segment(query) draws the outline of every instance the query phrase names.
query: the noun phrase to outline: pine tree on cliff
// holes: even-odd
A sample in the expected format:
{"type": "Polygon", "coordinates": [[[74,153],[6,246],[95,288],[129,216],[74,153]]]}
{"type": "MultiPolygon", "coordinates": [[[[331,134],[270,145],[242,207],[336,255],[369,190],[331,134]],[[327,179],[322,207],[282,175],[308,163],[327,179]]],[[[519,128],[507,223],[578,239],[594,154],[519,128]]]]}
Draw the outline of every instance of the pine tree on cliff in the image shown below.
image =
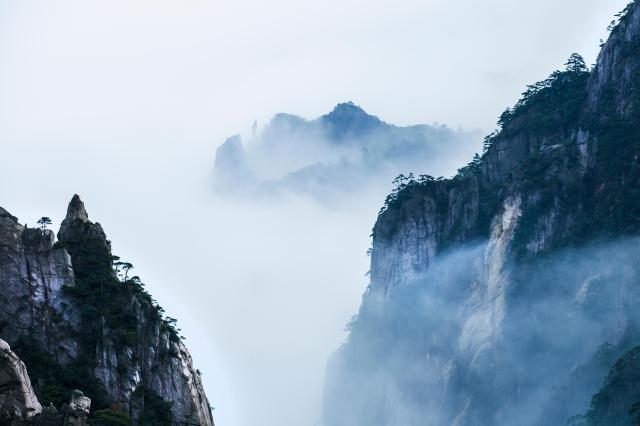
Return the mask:
{"type": "Polygon", "coordinates": [[[565,65],[567,71],[575,73],[582,73],[588,71],[586,64],[583,57],[577,53],[573,53],[570,57],[565,65]]]}
{"type": "Polygon", "coordinates": [[[41,217],[37,222],[40,226],[42,231],[46,230],[47,228],[47,226],[52,224],[52,220],[48,217],[41,217]]]}

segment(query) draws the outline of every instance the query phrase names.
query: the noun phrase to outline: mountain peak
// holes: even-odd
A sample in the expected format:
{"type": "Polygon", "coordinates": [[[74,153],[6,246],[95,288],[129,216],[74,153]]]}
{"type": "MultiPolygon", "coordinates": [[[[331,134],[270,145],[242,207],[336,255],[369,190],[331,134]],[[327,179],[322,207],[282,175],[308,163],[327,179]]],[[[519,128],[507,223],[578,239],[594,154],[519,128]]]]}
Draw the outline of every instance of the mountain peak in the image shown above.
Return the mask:
{"type": "Polygon", "coordinates": [[[344,110],[359,111],[365,113],[365,111],[358,105],[357,105],[351,101],[346,101],[348,102],[341,102],[336,105],[333,110],[333,112],[335,112],[340,110],[344,110]]]}
{"type": "Polygon", "coordinates": [[[357,118],[378,118],[369,114],[363,109],[359,106],[350,101],[346,102],[338,103],[330,113],[325,116],[326,117],[357,118]]]}
{"type": "Polygon", "coordinates": [[[340,103],[328,114],[321,117],[320,120],[328,129],[330,137],[334,140],[338,140],[347,137],[360,137],[368,133],[377,129],[385,123],[377,117],[369,114],[360,107],[351,102],[340,103]]]}
{"type": "Polygon", "coordinates": [[[70,222],[76,219],[80,219],[84,222],[88,221],[88,215],[85,208],[84,204],[78,195],[74,194],[68,206],[66,218],[70,222]]]}
{"type": "Polygon", "coordinates": [[[62,222],[58,234],[58,239],[62,242],[76,241],[88,231],[82,224],[91,224],[90,230],[93,232],[93,236],[104,242],[101,244],[108,247],[108,243],[102,229],[99,224],[92,224],[90,222],[84,204],[78,195],[76,193],[69,203],[66,216],[62,222]]]}

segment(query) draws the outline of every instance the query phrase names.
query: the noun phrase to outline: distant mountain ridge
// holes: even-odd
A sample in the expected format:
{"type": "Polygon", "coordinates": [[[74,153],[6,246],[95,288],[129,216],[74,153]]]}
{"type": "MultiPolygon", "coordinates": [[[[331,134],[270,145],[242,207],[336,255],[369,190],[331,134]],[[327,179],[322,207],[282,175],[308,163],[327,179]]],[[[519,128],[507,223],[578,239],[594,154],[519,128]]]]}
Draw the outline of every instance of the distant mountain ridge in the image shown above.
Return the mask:
{"type": "Polygon", "coordinates": [[[352,103],[339,103],[331,112],[313,120],[308,120],[294,115],[279,113],[253,139],[244,144],[240,136],[233,136],[217,149],[215,161],[215,186],[223,194],[254,194],[271,195],[289,192],[306,194],[323,199],[368,188],[371,184],[383,182],[387,184],[398,174],[411,172],[420,165],[431,164],[435,173],[451,173],[464,157],[471,155],[479,148],[480,133],[451,130],[445,126],[420,125],[401,127],[389,124],[352,103]]]}

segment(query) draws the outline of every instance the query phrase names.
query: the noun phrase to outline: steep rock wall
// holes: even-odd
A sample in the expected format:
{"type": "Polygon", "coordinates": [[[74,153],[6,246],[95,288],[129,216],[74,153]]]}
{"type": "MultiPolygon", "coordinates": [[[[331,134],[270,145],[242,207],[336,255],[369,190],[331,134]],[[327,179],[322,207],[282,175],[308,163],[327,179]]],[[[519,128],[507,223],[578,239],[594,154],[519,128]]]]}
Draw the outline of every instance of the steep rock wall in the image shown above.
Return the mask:
{"type": "Polygon", "coordinates": [[[0,339],[0,421],[7,422],[25,420],[33,417],[42,411],[42,407],[38,401],[33,389],[25,366],[15,354],[11,350],[9,346],[5,341],[0,339]]]}
{"type": "Polygon", "coordinates": [[[135,421],[144,417],[156,396],[170,403],[172,420],[201,425],[213,425],[211,409],[203,388],[199,372],[194,367],[188,350],[161,314],[136,279],[120,283],[114,271],[110,244],[99,224],[90,222],[80,197],[74,195],[59,233],[60,242],[56,244],[53,232],[23,227],[6,210],[0,209],[0,284],[2,288],[0,310],[0,335],[18,351],[30,370],[37,392],[52,400],[42,403],[68,401],[70,390],[77,387],[88,393],[97,409],[116,405],[135,421]]]}

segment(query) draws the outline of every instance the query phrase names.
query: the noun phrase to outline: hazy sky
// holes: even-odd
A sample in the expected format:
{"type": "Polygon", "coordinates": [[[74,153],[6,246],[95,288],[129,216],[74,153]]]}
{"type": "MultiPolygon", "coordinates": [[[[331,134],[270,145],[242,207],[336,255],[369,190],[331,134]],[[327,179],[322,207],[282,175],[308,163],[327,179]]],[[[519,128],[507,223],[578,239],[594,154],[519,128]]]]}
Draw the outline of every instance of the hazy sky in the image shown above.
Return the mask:
{"type": "Polygon", "coordinates": [[[225,135],[248,128],[255,118],[262,122],[279,110],[313,117],[325,112],[338,101],[351,100],[394,123],[442,122],[485,129],[493,125],[497,114],[514,102],[526,84],[545,77],[576,50],[592,62],[611,16],[625,5],[627,0],[548,0],[526,1],[504,0],[381,0],[269,1],[241,0],[220,2],[199,0],[23,1],[0,1],[0,107],[4,131],[22,134],[36,122],[39,131],[69,139],[68,132],[94,131],[122,136],[120,132],[162,135],[204,134],[214,143],[225,135]]]}
{"type": "Polygon", "coordinates": [[[291,112],[311,118],[329,111],[337,102],[351,100],[385,120],[398,124],[438,122],[490,131],[500,111],[514,103],[527,84],[545,77],[577,50],[593,63],[608,22],[627,0],[484,0],[411,0],[237,1],[168,0],[52,1],[0,0],[0,204],[29,225],[45,214],[59,223],[73,192],[84,198],[91,218],[102,222],[118,254],[136,265],[136,270],[169,314],[178,318],[208,391],[219,426],[300,426],[316,420],[325,358],[344,339],[343,326],[357,310],[366,282],[368,235],[386,187],[343,210],[332,211],[301,199],[274,205],[229,204],[216,199],[209,192],[214,150],[229,134],[248,131],[256,118],[262,124],[276,112],[291,112]]]}

